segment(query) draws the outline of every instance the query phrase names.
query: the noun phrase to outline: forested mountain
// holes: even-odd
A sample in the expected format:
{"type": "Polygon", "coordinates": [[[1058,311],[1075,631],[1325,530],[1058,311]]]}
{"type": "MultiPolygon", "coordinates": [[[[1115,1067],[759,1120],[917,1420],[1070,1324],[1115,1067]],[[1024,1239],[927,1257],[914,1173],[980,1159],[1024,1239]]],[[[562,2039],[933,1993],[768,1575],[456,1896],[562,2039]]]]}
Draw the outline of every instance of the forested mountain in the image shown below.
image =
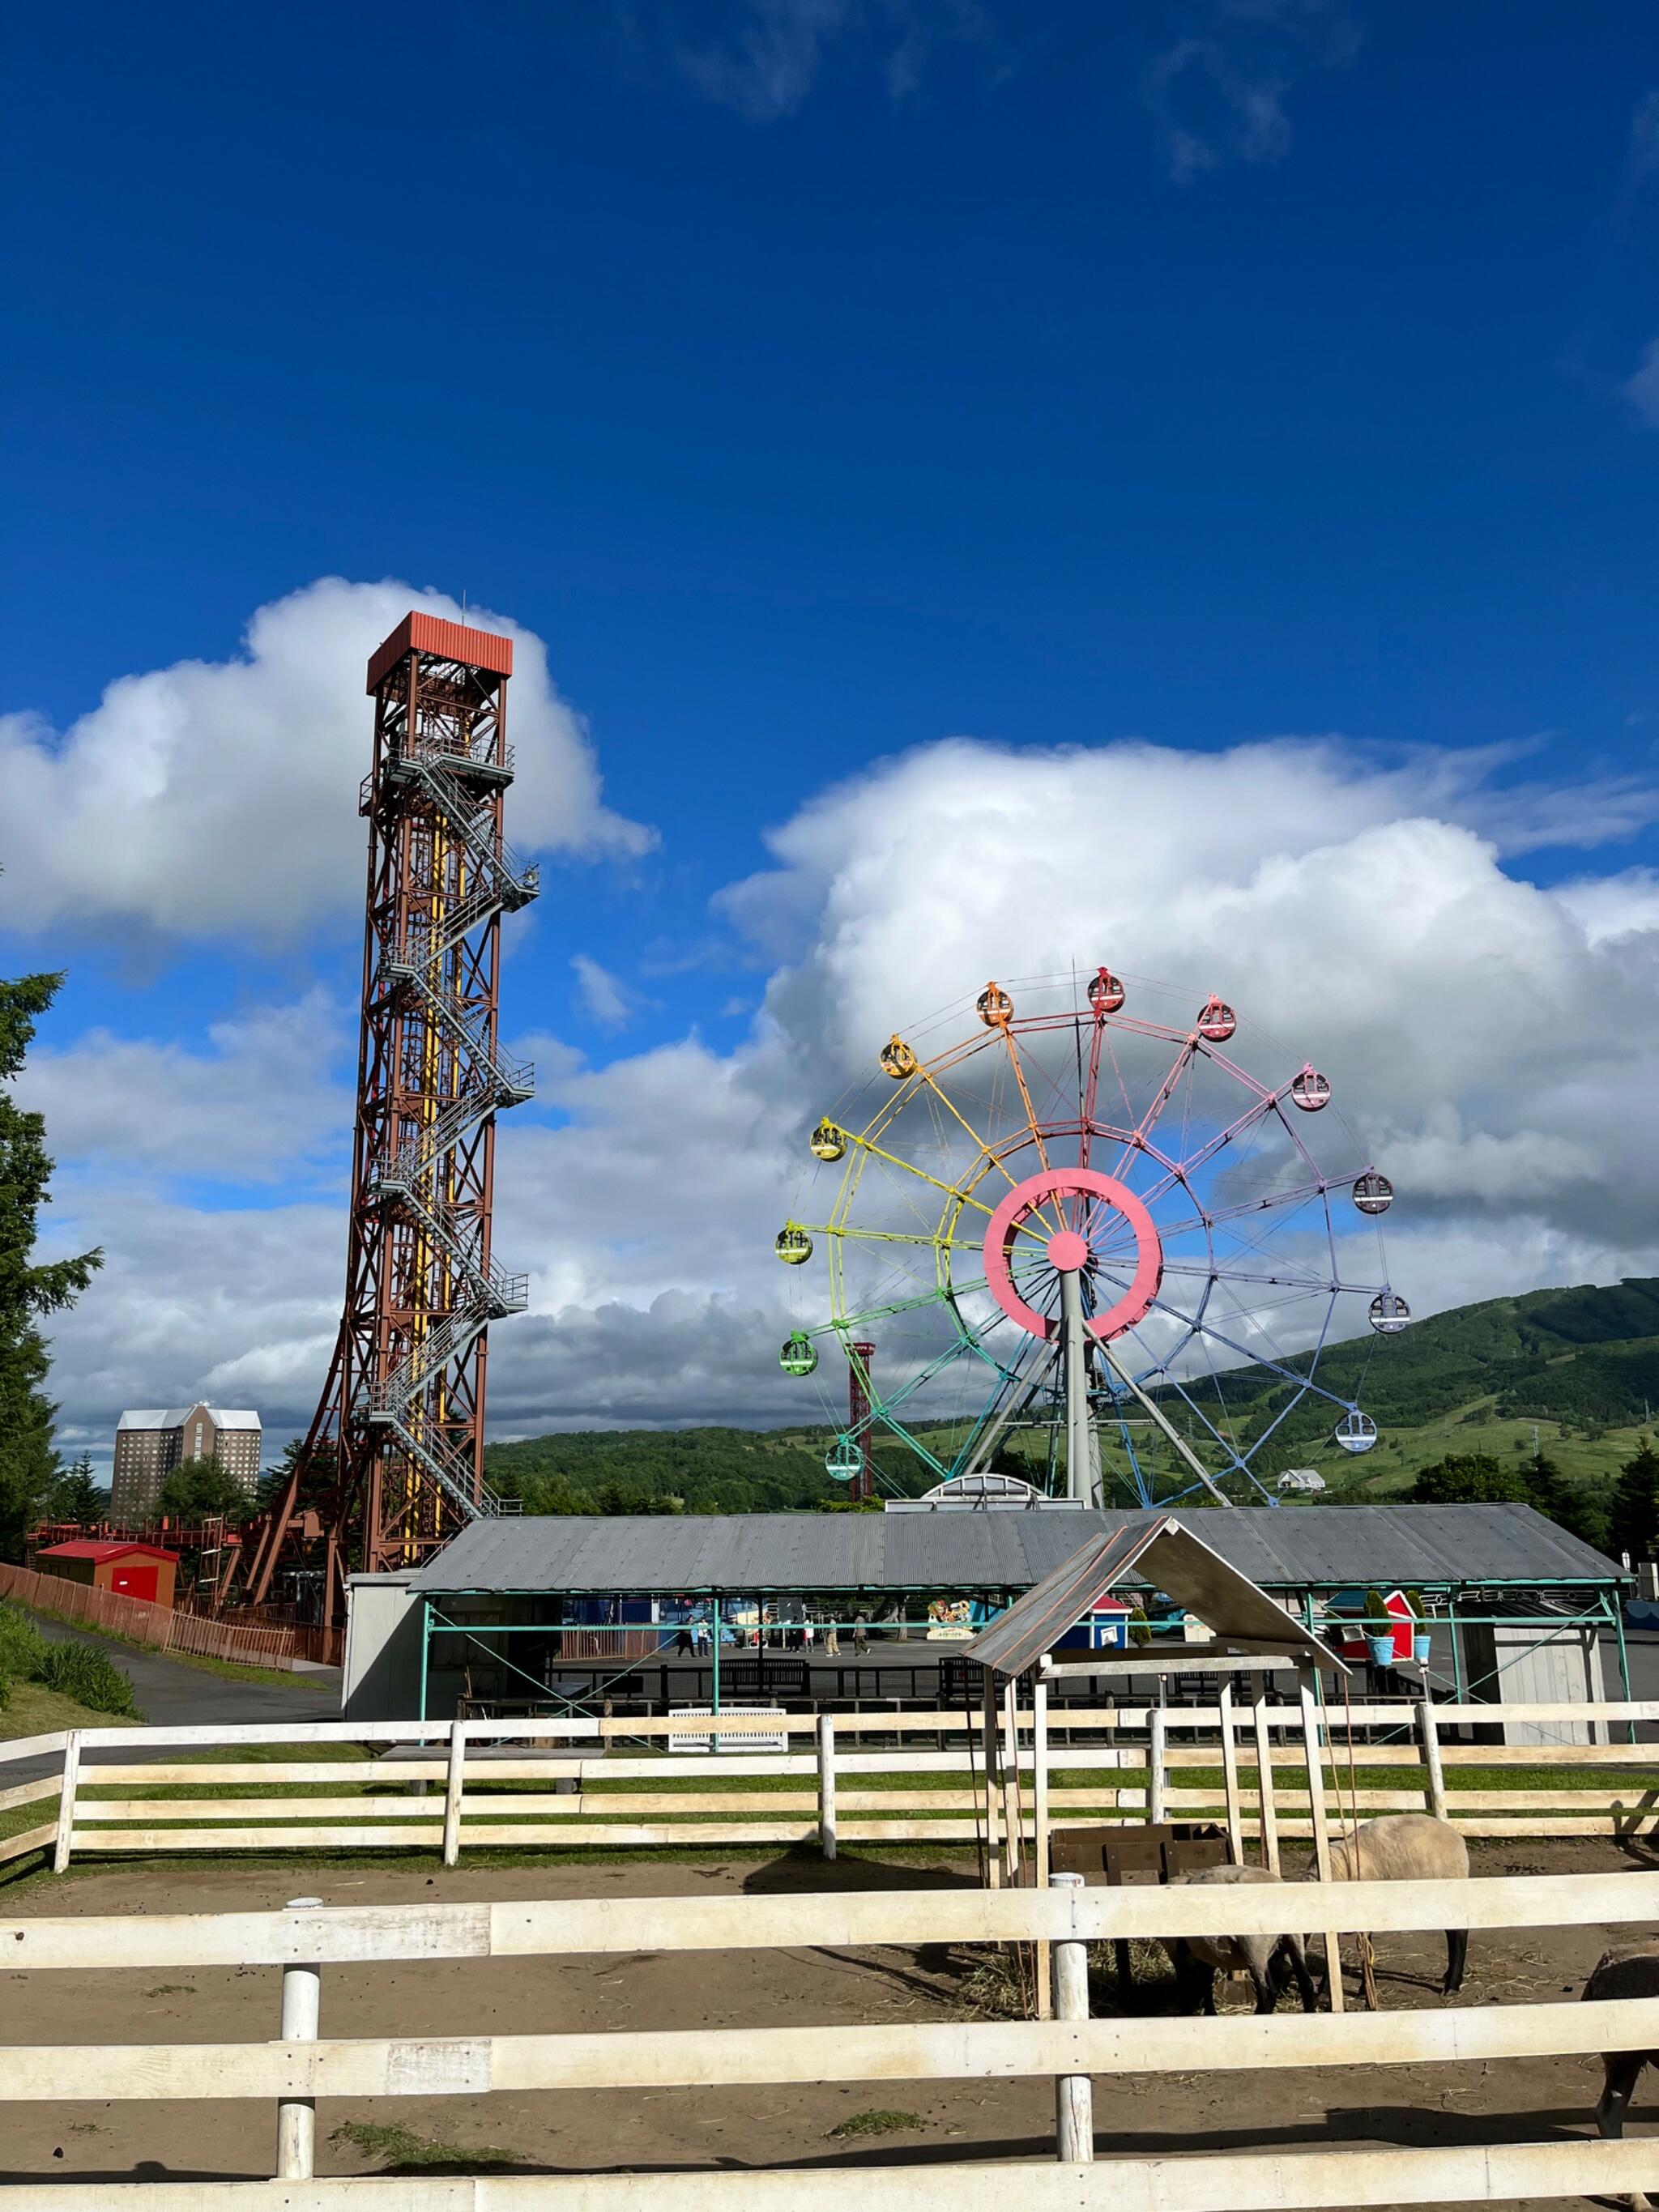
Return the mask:
{"type": "MultiPolygon", "coordinates": [[[[1379,1444],[1364,1458],[1346,1461],[1329,1443],[1332,1413],[1327,1401],[1304,1399],[1274,1434],[1263,1474],[1310,1463],[1325,1474],[1332,1497],[1403,1493],[1419,1472],[1454,1455],[1529,1457],[1536,1448],[1571,1477],[1609,1482],[1659,1406],[1659,1279],[1631,1279],[1615,1285],[1544,1290],[1452,1309],[1389,1339],[1371,1336],[1329,1346],[1316,1363],[1318,1382],[1342,1398],[1356,1397],[1379,1425],[1379,1444]]],[[[490,1481],[538,1512],[738,1512],[844,1508],[847,1490],[823,1473],[828,1430],[706,1429],[580,1431],[491,1446],[485,1458],[490,1481]]],[[[1228,1413],[1242,1436],[1260,1434],[1290,1395],[1290,1386],[1270,1369],[1247,1367],[1220,1378],[1228,1413]]],[[[878,1458],[884,1474],[920,1492],[933,1479],[878,1439],[878,1458]]],[[[1312,1363],[1304,1356],[1285,1364],[1305,1373],[1312,1363]]]]}

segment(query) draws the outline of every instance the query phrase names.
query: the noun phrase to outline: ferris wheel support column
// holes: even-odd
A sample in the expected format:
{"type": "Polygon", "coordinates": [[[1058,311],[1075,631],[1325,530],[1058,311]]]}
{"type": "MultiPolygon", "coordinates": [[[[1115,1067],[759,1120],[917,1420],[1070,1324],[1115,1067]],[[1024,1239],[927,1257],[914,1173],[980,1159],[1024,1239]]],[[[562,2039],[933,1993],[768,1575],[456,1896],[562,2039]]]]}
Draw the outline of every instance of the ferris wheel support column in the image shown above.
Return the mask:
{"type": "Polygon", "coordinates": [[[1103,1504],[1099,1454],[1091,1417],[1080,1272],[1074,1267],[1060,1270],[1062,1352],[1067,1431],[1067,1497],[1097,1510],[1103,1504]]]}

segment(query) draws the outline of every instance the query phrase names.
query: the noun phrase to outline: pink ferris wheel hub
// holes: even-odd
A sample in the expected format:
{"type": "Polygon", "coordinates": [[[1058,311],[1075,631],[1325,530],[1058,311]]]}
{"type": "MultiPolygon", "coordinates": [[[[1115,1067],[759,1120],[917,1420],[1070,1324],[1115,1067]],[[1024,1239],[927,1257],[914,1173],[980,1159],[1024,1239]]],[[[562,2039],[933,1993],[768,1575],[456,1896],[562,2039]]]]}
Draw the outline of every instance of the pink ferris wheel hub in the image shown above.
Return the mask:
{"type": "Polygon", "coordinates": [[[1074,1231],[1061,1231],[1050,1238],[1047,1247],[1047,1255],[1052,1266],[1059,1273],[1079,1273],[1085,1267],[1090,1257],[1090,1248],[1085,1238],[1074,1231]]]}
{"type": "Polygon", "coordinates": [[[1001,1310],[1033,1334],[1050,1340],[1059,1333],[1059,1319],[1037,1310],[1022,1297],[1012,1275],[1014,1261],[1041,1256],[1057,1274],[1079,1273],[1107,1246],[1106,1262],[1115,1275],[1130,1267],[1121,1233],[1126,1226],[1134,1244],[1131,1281],[1115,1303],[1085,1322],[1085,1330],[1098,1341],[1108,1341],[1135,1325],[1151,1308],[1161,1285],[1164,1261],[1161,1243],[1147,1207],[1125,1186],[1112,1177],[1085,1169],[1055,1169],[1030,1176],[1006,1193],[986,1226],[983,1251],[987,1283],[1001,1310]],[[1066,1200],[1087,1200],[1086,1233],[1064,1224],[1066,1200]]]}

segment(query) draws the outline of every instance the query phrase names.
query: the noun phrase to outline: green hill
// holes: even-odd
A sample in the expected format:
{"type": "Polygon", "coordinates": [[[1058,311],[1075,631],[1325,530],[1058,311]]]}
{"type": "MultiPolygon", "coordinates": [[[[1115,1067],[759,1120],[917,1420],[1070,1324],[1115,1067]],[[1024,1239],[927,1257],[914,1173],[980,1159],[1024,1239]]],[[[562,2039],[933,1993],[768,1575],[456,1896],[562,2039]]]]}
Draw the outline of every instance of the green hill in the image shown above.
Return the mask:
{"type": "MultiPolygon", "coordinates": [[[[1630,1279],[1616,1285],[1545,1290],[1449,1310],[1389,1339],[1371,1336],[1330,1346],[1317,1363],[1318,1382],[1340,1396],[1357,1398],[1378,1425],[1379,1443],[1364,1457],[1345,1460],[1328,1442],[1332,1411],[1325,1401],[1301,1401],[1275,1433],[1262,1472],[1313,1463],[1325,1474],[1332,1495],[1370,1498],[1405,1490],[1417,1473],[1449,1454],[1531,1455],[1535,1444],[1570,1477],[1609,1478],[1630,1455],[1659,1404],[1659,1279],[1630,1279]]],[[[1245,1434],[1258,1437],[1293,1394],[1271,1370],[1238,1370],[1224,1377],[1224,1394],[1245,1434]]],[[[1304,1373],[1311,1363],[1301,1357],[1284,1364],[1304,1373]]]]}
{"type": "MultiPolygon", "coordinates": [[[[1265,1480],[1293,1467],[1313,1465],[1326,1477],[1328,1498],[1360,1501],[1406,1492],[1419,1472],[1450,1455],[1486,1454],[1507,1465],[1541,1449],[1567,1477],[1602,1484],[1631,1456],[1659,1405],[1659,1279],[1634,1279],[1613,1285],[1544,1290],[1449,1310],[1389,1339],[1372,1335],[1328,1347],[1316,1365],[1319,1382],[1341,1397],[1356,1397],[1377,1422],[1380,1440],[1369,1455],[1347,1459],[1329,1442],[1334,1413],[1327,1401],[1304,1400],[1285,1419],[1257,1465],[1265,1480]]],[[[823,1471],[828,1430],[709,1428],[580,1431],[493,1446],[485,1454],[489,1480],[541,1512],[738,1512],[844,1508],[847,1492],[823,1471]]],[[[1223,1376],[1224,1397],[1241,1437],[1259,1438],[1294,1393],[1278,1373],[1244,1367],[1223,1376]]],[[[917,1493],[930,1485],[925,1469],[904,1470],[897,1446],[878,1451],[883,1471],[917,1493]]],[[[1305,1374],[1305,1356],[1285,1364],[1305,1374]]]]}

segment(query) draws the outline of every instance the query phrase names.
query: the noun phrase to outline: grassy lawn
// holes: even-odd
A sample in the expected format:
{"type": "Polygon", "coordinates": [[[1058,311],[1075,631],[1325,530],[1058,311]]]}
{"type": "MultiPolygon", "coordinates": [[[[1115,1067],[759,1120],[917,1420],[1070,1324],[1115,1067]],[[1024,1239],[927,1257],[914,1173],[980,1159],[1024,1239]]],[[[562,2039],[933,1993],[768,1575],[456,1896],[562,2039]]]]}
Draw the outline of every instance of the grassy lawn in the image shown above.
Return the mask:
{"type": "Polygon", "coordinates": [[[73,1699],[34,1682],[14,1682],[9,1701],[0,1708],[0,1742],[63,1729],[132,1725],[85,1706],[73,1699]]]}

